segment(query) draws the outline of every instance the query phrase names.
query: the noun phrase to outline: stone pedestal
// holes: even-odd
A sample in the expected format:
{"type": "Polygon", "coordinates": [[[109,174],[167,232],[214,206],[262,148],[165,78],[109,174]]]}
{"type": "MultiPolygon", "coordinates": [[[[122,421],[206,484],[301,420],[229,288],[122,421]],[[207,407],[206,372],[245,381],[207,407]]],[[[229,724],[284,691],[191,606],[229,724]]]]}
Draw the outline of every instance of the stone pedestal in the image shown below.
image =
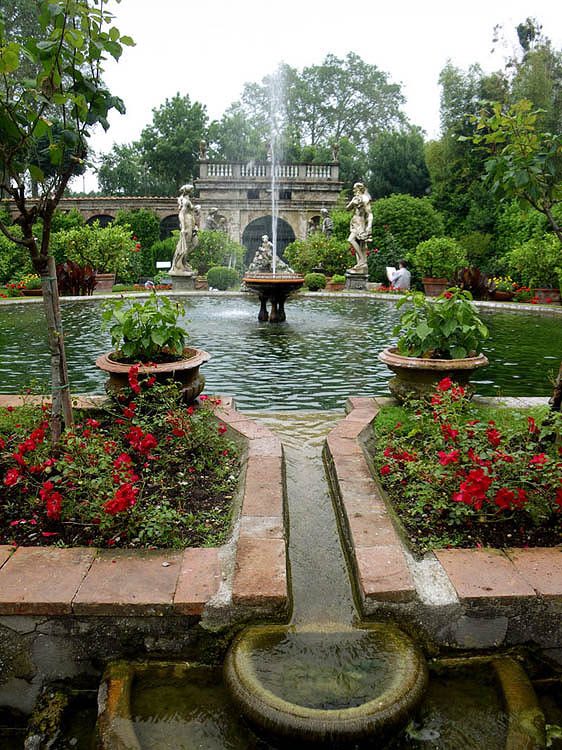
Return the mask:
{"type": "Polygon", "coordinates": [[[360,290],[361,291],[367,291],[367,285],[369,276],[368,273],[357,273],[347,269],[345,276],[345,290],[354,291],[360,290]]]}
{"type": "Polygon", "coordinates": [[[178,273],[170,272],[169,276],[172,282],[172,291],[191,291],[195,289],[195,285],[196,273],[178,273]]]}

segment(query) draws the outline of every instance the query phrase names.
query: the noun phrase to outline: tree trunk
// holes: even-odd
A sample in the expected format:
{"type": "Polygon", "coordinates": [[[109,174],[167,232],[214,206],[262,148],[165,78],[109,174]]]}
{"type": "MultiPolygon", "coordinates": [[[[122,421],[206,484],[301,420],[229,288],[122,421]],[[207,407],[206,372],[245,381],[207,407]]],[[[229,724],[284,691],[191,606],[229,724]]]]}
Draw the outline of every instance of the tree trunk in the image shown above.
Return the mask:
{"type": "Polygon", "coordinates": [[[62,323],[59,300],[55,261],[53,256],[49,255],[47,259],[47,273],[41,275],[44,307],[47,324],[51,361],[52,395],[52,413],[51,440],[53,447],[58,443],[62,430],[62,417],[67,428],[73,425],[73,417],[69,382],[68,377],[62,323]]]}

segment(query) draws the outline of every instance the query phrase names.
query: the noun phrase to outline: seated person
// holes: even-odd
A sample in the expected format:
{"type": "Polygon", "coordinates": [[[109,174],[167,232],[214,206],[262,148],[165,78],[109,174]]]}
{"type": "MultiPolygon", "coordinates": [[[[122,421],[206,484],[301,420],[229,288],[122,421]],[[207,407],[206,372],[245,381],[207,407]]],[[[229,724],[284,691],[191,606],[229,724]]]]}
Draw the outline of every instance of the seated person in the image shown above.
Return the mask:
{"type": "Polygon", "coordinates": [[[411,282],[411,275],[406,266],[406,261],[402,259],[399,263],[399,267],[397,271],[395,271],[391,278],[391,289],[404,289],[409,290],[411,282]]]}

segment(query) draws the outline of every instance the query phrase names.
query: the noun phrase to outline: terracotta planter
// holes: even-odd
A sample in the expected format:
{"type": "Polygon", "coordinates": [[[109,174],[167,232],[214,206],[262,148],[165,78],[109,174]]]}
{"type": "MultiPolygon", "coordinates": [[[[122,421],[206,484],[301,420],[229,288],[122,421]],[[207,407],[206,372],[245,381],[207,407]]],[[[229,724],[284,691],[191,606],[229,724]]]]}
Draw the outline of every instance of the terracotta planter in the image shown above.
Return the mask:
{"type": "Polygon", "coordinates": [[[345,283],[336,283],[328,282],[326,286],[326,290],[332,292],[338,291],[342,291],[345,287],[345,283]]]}
{"type": "MultiPolygon", "coordinates": [[[[205,383],[205,377],[199,373],[199,367],[210,359],[210,354],[202,350],[189,348],[185,348],[183,352],[184,358],[173,362],[165,363],[155,366],[149,366],[141,365],[139,369],[139,375],[155,376],[160,383],[169,380],[174,380],[180,384],[184,399],[188,404],[193,402],[203,390],[205,383]]],[[[115,395],[128,387],[128,375],[131,364],[122,363],[117,360],[113,351],[100,356],[96,361],[96,366],[109,374],[109,379],[104,387],[109,394],[115,395]]]]}
{"type": "Polygon", "coordinates": [[[539,303],[548,304],[554,304],[561,305],[561,296],[559,288],[535,288],[534,291],[539,303]]]}
{"type": "Polygon", "coordinates": [[[424,397],[434,393],[437,383],[446,376],[466,388],[469,384],[469,378],[475,370],[488,364],[488,359],[483,354],[473,357],[458,359],[433,359],[401,356],[397,352],[396,347],[384,349],[378,356],[379,360],[385,364],[397,375],[389,381],[390,392],[399,400],[403,401],[407,396],[424,397]]]}
{"type": "Polygon", "coordinates": [[[495,290],[492,294],[492,299],[496,301],[508,301],[512,300],[514,296],[514,292],[503,291],[495,290]]]}
{"type": "Polygon", "coordinates": [[[95,287],[95,291],[104,293],[111,292],[113,287],[115,283],[115,273],[96,273],[95,278],[96,282],[95,287]]]}
{"type": "Polygon", "coordinates": [[[205,277],[197,277],[195,280],[194,285],[194,289],[197,290],[208,290],[209,288],[208,283],[205,277]]]}
{"type": "Polygon", "coordinates": [[[449,288],[450,284],[447,278],[423,278],[422,282],[424,286],[424,291],[427,296],[436,297],[438,296],[449,288]]]}
{"type": "Polygon", "coordinates": [[[42,293],[42,289],[23,289],[21,290],[20,290],[24,296],[42,296],[43,292],[42,293]]]}

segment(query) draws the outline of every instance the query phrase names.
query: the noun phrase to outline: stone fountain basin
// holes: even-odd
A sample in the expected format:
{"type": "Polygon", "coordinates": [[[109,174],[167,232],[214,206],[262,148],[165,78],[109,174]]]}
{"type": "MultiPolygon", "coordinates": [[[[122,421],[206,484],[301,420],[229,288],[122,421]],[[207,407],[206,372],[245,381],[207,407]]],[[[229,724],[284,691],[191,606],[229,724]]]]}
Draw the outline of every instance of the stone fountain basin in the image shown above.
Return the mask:
{"type": "Polygon", "coordinates": [[[224,667],[225,682],[232,697],[249,719],[268,732],[286,737],[299,738],[301,742],[321,743],[339,740],[346,742],[383,734],[407,720],[422,698],[427,682],[427,669],[423,655],[411,639],[392,624],[372,624],[347,629],[338,624],[331,630],[324,625],[297,630],[291,625],[249,627],[240,633],[229,650],[224,667]]]}

